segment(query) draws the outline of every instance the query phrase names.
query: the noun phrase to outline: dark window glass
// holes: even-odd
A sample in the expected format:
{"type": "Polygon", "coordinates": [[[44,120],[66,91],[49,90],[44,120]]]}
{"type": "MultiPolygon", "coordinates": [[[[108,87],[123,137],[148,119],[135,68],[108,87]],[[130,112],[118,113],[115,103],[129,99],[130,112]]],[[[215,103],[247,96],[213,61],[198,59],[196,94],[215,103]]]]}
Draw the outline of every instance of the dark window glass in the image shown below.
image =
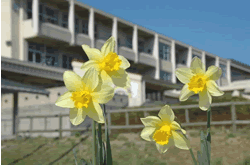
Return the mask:
{"type": "Polygon", "coordinates": [[[33,52],[29,51],[28,56],[28,60],[32,62],[33,60],[33,52]]]}
{"type": "Polygon", "coordinates": [[[46,10],[46,18],[47,16],[46,21],[51,23],[54,24],[58,24],[58,15],[57,11],[54,10],[47,7],[46,8],[45,12],[46,10]]]}
{"type": "Polygon", "coordinates": [[[62,13],[62,25],[64,28],[68,28],[68,14],[66,13],[62,13]]]}
{"type": "Polygon", "coordinates": [[[87,34],[88,34],[88,21],[86,20],[82,20],[82,33],[87,34]]]}
{"type": "Polygon", "coordinates": [[[167,81],[171,81],[172,77],[172,74],[167,72],[161,71],[160,72],[160,78],[163,80],[167,81]]]}
{"type": "Polygon", "coordinates": [[[73,58],[74,57],[69,57],[69,69],[73,69],[72,64],[71,65],[73,58]]]}
{"type": "Polygon", "coordinates": [[[159,43],[159,55],[160,59],[166,60],[170,60],[170,46],[167,45],[162,43],[159,43]]]}
{"type": "Polygon", "coordinates": [[[131,39],[130,37],[126,39],[126,47],[131,48],[132,48],[132,37],[131,39]]]}
{"type": "Polygon", "coordinates": [[[54,66],[56,61],[55,57],[48,55],[46,55],[46,65],[50,66],[54,66]]]}
{"type": "Polygon", "coordinates": [[[144,50],[144,42],[142,41],[138,41],[138,50],[139,52],[143,52],[144,50]]]}
{"type": "Polygon", "coordinates": [[[39,20],[43,22],[44,21],[45,21],[44,17],[43,8],[44,8],[42,4],[40,4],[39,7],[39,20]]]}
{"type": "Polygon", "coordinates": [[[67,65],[67,56],[63,55],[63,68],[68,68],[67,65]]]}
{"type": "Polygon", "coordinates": [[[27,4],[27,15],[28,19],[31,19],[32,17],[32,1],[28,1],[27,4]]]}
{"type": "Polygon", "coordinates": [[[36,61],[37,63],[41,63],[41,54],[40,53],[36,53],[36,61]]]}
{"type": "Polygon", "coordinates": [[[78,33],[79,33],[79,19],[77,18],[75,18],[75,32],[78,33]]]}

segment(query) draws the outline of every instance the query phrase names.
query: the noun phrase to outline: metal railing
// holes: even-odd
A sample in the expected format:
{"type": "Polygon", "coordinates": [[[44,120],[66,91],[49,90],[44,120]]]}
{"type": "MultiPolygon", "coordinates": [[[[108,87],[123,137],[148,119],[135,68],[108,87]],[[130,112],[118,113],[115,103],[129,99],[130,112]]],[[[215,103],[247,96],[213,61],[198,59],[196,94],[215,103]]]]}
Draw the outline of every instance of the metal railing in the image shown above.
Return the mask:
{"type": "MultiPolygon", "coordinates": [[[[67,131],[71,132],[84,131],[84,128],[63,129],[62,127],[63,123],[62,121],[62,117],[67,117],[70,115],[68,114],[61,114],[60,115],[56,115],[34,116],[20,116],[17,118],[18,120],[23,119],[30,119],[30,126],[29,130],[21,131],[17,130],[16,137],[20,133],[41,133],[54,132],[58,132],[61,139],[62,135],[62,132],[66,132],[67,131]],[[33,119],[35,118],[44,118],[45,122],[45,130],[33,130],[33,119]],[[47,118],[54,118],[56,117],[60,118],[59,119],[59,128],[57,129],[47,129],[47,118]]],[[[148,112],[157,111],[161,110],[160,109],[159,107],[152,107],[154,108],[150,108],[128,109],[106,110],[107,115],[107,119],[110,132],[109,131],[110,134],[112,129],[129,129],[144,128],[144,124],[138,125],[130,125],[129,120],[129,113],[134,112],[143,112],[144,116],[144,117],[148,116],[148,112]],[[114,113],[125,113],[125,125],[111,125],[111,114],[113,114],[114,113]]],[[[223,121],[213,121],[211,118],[211,125],[232,125],[233,129],[233,132],[236,132],[236,126],[242,124],[250,124],[250,120],[237,120],[236,107],[234,106],[239,105],[250,105],[250,102],[226,102],[224,103],[214,103],[210,106],[213,107],[221,107],[230,106],[231,108],[231,120],[223,121]]],[[[174,110],[185,110],[185,118],[186,122],[181,124],[183,125],[181,126],[204,126],[208,123],[206,122],[190,122],[189,115],[189,109],[195,108],[199,108],[199,105],[185,105],[183,106],[172,106],[170,107],[174,110]]],[[[102,128],[105,129],[104,125],[102,128]]],[[[213,108],[211,112],[213,113],[213,108]]],[[[17,128],[19,128],[18,125],[17,128]]]]}

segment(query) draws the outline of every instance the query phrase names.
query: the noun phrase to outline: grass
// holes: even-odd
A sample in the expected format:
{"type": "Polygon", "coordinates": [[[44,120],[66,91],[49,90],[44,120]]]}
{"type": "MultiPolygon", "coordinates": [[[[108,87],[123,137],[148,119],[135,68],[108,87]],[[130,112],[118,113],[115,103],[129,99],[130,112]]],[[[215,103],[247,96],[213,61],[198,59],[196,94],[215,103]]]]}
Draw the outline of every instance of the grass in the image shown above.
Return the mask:
{"type": "MultiPolygon", "coordinates": [[[[74,156],[72,150],[67,154],[61,158],[59,158],[75,144],[80,143],[75,147],[79,164],[82,158],[89,162],[92,157],[91,142],[92,141],[91,132],[87,132],[90,136],[84,141],[80,142],[82,137],[66,137],[62,139],[50,138],[41,137],[17,140],[6,140],[2,141],[2,164],[6,165],[19,158],[20,160],[16,163],[17,165],[32,164],[49,164],[58,159],[54,164],[56,165],[67,164],[74,164],[74,156]],[[36,150],[41,144],[46,144],[39,149],[36,150]],[[24,159],[26,154],[32,154],[24,159]]],[[[165,154],[159,154],[154,143],[148,142],[140,138],[140,130],[135,133],[120,133],[111,134],[111,143],[114,165],[151,165],[155,164],[160,165],[172,164],[176,165],[180,164],[191,165],[192,163],[191,157],[189,151],[179,149],[175,147],[171,147],[165,154]]],[[[239,129],[237,133],[233,134],[226,128],[211,127],[214,132],[212,136],[212,165],[232,165],[249,165],[250,159],[250,141],[246,138],[250,137],[250,133],[247,131],[249,127],[239,129]]],[[[199,143],[200,139],[199,134],[200,130],[196,129],[187,129],[187,135],[189,136],[195,156],[200,148],[199,143]]]]}

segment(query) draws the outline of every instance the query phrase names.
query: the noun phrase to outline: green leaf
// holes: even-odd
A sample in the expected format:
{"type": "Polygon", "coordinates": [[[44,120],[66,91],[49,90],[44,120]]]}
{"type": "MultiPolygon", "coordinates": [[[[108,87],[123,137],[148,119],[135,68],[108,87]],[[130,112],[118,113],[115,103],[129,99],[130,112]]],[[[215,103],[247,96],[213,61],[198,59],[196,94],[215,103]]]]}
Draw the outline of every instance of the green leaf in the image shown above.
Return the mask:
{"type": "Polygon", "coordinates": [[[78,165],[77,160],[77,154],[75,148],[73,148],[73,152],[75,161],[75,164],[78,165]]]}
{"type": "Polygon", "coordinates": [[[103,164],[103,149],[102,148],[103,146],[102,142],[103,144],[102,139],[102,132],[101,125],[102,124],[98,123],[98,147],[99,157],[99,161],[101,165],[103,164]]]}
{"type": "MultiPolygon", "coordinates": [[[[107,165],[112,165],[112,155],[110,142],[109,135],[109,131],[108,126],[105,121],[105,131],[106,145],[106,155],[107,165]]],[[[104,112],[105,112],[105,103],[104,105],[104,112]]],[[[105,117],[106,120],[106,114],[104,113],[105,117]]]]}
{"type": "Polygon", "coordinates": [[[200,151],[197,151],[197,156],[199,165],[202,165],[203,163],[202,156],[200,151]]]}
{"type": "Polygon", "coordinates": [[[102,146],[103,152],[102,151],[103,156],[102,154],[103,158],[103,164],[106,165],[107,164],[106,161],[106,151],[104,142],[102,142],[102,146]]]}
{"type": "MultiPolygon", "coordinates": [[[[96,145],[97,149],[96,152],[97,150],[96,157],[96,164],[99,165],[100,165],[100,154],[99,150],[100,146],[99,145],[99,141],[98,143],[99,139],[97,135],[96,138],[96,145]]],[[[95,132],[96,130],[96,136],[98,132],[96,129],[95,132]]]]}
{"type": "Polygon", "coordinates": [[[81,161],[81,165],[91,165],[91,163],[89,163],[85,160],[82,158],[81,161]]]}

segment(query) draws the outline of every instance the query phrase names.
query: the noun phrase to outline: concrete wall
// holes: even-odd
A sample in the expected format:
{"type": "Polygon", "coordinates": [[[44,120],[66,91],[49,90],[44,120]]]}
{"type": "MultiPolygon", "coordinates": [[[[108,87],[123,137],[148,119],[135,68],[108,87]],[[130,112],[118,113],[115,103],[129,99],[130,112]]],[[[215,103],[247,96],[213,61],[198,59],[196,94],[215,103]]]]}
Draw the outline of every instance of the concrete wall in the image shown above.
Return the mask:
{"type": "Polygon", "coordinates": [[[172,73],[172,65],[171,61],[161,60],[162,59],[159,60],[160,64],[160,70],[172,73]]]}
{"type": "Polygon", "coordinates": [[[12,21],[11,17],[12,13],[12,1],[8,0],[2,0],[1,3],[1,56],[2,56],[6,57],[11,58],[11,49],[12,47],[7,45],[6,43],[7,41],[11,41],[12,39],[11,27],[12,21]]]}
{"type": "Polygon", "coordinates": [[[71,41],[71,34],[69,30],[64,28],[57,25],[56,25],[49,23],[42,23],[41,26],[41,35],[43,35],[49,38],[57,39],[57,40],[66,42],[70,43],[71,41]]]}

